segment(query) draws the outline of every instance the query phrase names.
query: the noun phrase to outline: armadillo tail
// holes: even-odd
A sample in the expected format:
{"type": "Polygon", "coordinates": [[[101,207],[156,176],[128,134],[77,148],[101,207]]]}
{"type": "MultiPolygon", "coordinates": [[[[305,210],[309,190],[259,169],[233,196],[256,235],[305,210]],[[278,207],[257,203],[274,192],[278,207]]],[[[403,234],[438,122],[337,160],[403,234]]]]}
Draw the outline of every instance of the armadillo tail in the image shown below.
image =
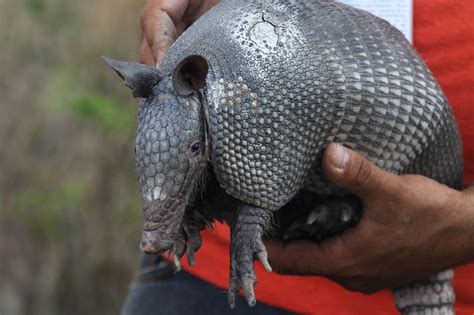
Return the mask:
{"type": "Polygon", "coordinates": [[[453,269],[448,269],[448,270],[440,272],[428,279],[413,283],[393,290],[397,309],[404,315],[448,315],[455,314],[453,306],[455,299],[455,294],[451,282],[453,275],[453,269]]]}

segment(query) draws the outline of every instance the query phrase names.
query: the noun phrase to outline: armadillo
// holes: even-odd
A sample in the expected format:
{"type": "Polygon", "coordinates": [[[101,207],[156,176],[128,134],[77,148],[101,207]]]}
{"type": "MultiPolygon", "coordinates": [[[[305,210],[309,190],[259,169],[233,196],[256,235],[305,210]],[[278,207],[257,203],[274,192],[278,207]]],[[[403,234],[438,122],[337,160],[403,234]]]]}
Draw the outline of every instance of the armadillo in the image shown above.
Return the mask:
{"type": "MultiPolygon", "coordinates": [[[[456,189],[461,189],[463,182],[462,150],[457,126],[446,98],[426,65],[400,32],[385,21],[366,12],[330,0],[226,0],[211,9],[180,36],[171,48],[167,57],[157,69],[143,65],[104,58],[132,90],[134,97],[142,97],[136,131],[136,164],[145,217],[141,247],[147,253],[160,253],[171,249],[177,269],[185,252],[191,264],[201,244],[200,231],[213,220],[223,220],[231,226],[229,304],[234,307],[236,294],[242,290],[250,307],[256,302],[253,289],[256,282],[253,260],[257,259],[271,272],[262,238],[266,234],[287,239],[304,238],[319,240],[357,223],[361,206],[356,197],[326,181],[322,171],[322,154],[329,143],[336,142],[361,153],[384,170],[397,174],[411,173],[425,175],[456,189]]],[[[453,314],[454,292],[450,283],[453,273],[448,270],[416,283],[394,289],[396,307],[404,314],[453,314]]]]}

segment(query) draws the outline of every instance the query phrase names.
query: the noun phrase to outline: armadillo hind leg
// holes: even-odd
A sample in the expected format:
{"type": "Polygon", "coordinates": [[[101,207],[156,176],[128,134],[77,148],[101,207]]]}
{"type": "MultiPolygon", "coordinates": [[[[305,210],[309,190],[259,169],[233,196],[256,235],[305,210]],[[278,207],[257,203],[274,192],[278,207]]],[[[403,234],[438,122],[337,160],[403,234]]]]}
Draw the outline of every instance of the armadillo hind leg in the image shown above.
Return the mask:
{"type": "MultiPolygon", "coordinates": [[[[288,205],[294,208],[292,212],[295,213],[296,207],[303,215],[293,220],[291,224],[284,224],[287,222],[282,222],[282,228],[283,230],[282,237],[285,241],[304,238],[319,241],[338,233],[354,225],[359,221],[362,211],[362,206],[360,200],[355,196],[350,195],[346,196],[342,196],[320,197],[309,207],[299,204],[288,205]]],[[[308,199],[308,196],[297,196],[300,198],[308,199]]]]}
{"type": "Polygon", "coordinates": [[[393,290],[397,309],[404,315],[446,315],[455,314],[453,306],[455,299],[455,294],[451,282],[453,275],[453,271],[450,269],[439,273],[427,279],[393,290]]]}
{"type": "Polygon", "coordinates": [[[254,287],[256,283],[256,276],[253,263],[254,257],[258,259],[268,271],[272,271],[267,259],[268,255],[262,239],[265,230],[269,225],[271,218],[271,213],[267,210],[252,206],[244,205],[237,209],[236,216],[231,224],[230,271],[230,280],[228,294],[228,301],[231,308],[235,307],[236,294],[243,290],[246,299],[249,306],[253,306],[257,303],[254,293],[254,287]]]}

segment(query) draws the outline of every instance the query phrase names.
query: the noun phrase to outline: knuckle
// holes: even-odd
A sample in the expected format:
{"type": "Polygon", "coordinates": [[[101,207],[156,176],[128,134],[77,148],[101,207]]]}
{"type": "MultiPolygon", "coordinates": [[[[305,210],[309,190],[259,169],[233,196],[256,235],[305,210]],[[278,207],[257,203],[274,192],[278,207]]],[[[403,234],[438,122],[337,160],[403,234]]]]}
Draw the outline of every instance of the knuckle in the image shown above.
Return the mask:
{"type": "Polygon", "coordinates": [[[142,51],[144,50],[140,50],[138,55],[138,59],[139,63],[144,64],[148,64],[148,61],[144,52],[142,51]]]}
{"type": "Polygon", "coordinates": [[[400,182],[396,182],[396,184],[395,182],[392,188],[391,186],[391,190],[390,199],[387,201],[393,205],[399,206],[401,200],[403,200],[405,196],[405,187],[407,187],[400,182]]]}
{"type": "Polygon", "coordinates": [[[403,205],[406,198],[406,188],[401,181],[393,181],[388,184],[381,193],[379,197],[383,201],[385,209],[390,210],[391,215],[402,214],[404,210],[399,208],[403,205]],[[394,212],[395,209],[398,212],[394,212]]]}
{"type": "Polygon", "coordinates": [[[358,161],[357,169],[353,178],[353,186],[356,188],[360,187],[364,185],[369,181],[372,176],[373,170],[372,164],[368,161],[362,158],[358,161]]]}
{"type": "Polygon", "coordinates": [[[146,28],[147,27],[147,23],[149,15],[149,11],[147,7],[147,5],[145,5],[145,6],[140,13],[139,20],[140,26],[143,32],[146,28]]]}

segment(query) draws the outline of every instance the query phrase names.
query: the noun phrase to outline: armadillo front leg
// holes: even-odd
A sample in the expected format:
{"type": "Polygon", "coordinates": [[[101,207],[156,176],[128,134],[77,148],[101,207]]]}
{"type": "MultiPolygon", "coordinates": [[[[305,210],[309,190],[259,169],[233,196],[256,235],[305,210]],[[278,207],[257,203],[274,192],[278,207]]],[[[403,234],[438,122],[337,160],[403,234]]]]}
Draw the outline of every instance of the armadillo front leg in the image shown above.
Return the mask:
{"type": "Polygon", "coordinates": [[[447,271],[440,272],[428,279],[418,282],[393,290],[397,309],[404,315],[410,315],[414,314],[429,315],[433,314],[440,315],[450,315],[455,314],[453,306],[455,300],[455,296],[451,281],[453,277],[453,270],[445,270],[447,271]]]}
{"type": "Polygon", "coordinates": [[[187,257],[189,265],[193,266],[195,262],[195,252],[197,252],[201,246],[202,242],[200,231],[204,228],[187,215],[182,223],[180,230],[178,232],[175,243],[174,243],[172,248],[173,256],[173,261],[176,272],[177,271],[181,270],[180,260],[185,253],[187,257]]]}
{"type": "Polygon", "coordinates": [[[235,308],[235,299],[238,292],[243,289],[245,297],[249,306],[254,306],[256,303],[254,292],[254,287],[256,283],[256,277],[253,262],[254,258],[258,258],[267,270],[271,272],[271,268],[267,260],[267,252],[262,240],[263,233],[270,223],[271,214],[268,210],[248,205],[243,205],[239,207],[235,217],[231,224],[230,273],[230,281],[228,293],[228,301],[231,308],[235,308]]]}

